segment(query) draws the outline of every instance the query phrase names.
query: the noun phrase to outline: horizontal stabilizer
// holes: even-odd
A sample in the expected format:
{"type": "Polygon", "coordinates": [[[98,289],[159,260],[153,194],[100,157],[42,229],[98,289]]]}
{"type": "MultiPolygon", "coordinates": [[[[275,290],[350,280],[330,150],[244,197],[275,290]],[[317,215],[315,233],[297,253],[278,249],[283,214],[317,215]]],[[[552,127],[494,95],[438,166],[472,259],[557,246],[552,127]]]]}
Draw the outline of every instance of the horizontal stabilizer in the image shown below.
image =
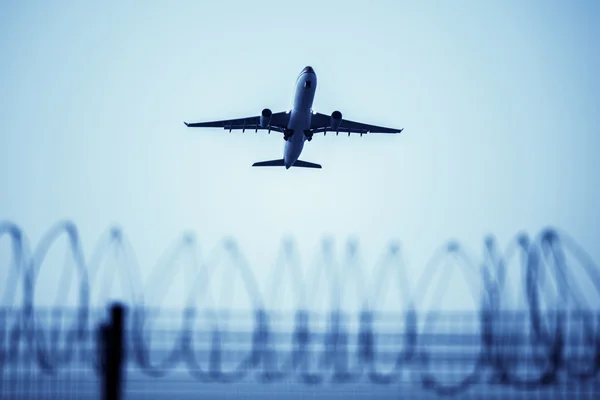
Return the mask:
{"type": "Polygon", "coordinates": [[[276,160],[265,161],[261,162],[257,162],[252,165],[254,167],[260,167],[279,166],[284,166],[284,160],[282,159],[278,159],[276,160]]]}
{"type": "Polygon", "coordinates": [[[298,160],[291,166],[294,167],[313,168],[320,169],[323,167],[319,164],[307,162],[305,161],[298,160]]]}
{"type": "MultiPolygon", "coordinates": [[[[281,166],[285,166],[284,159],[278,159],[274,160],[267,161],[257,162],[252,165],[254,167],[268,167],[281,166]]],[[[323,167],[321,165],[304,161],[298,160],[291,167],[313,168],[320,169],[323,167]]]]}

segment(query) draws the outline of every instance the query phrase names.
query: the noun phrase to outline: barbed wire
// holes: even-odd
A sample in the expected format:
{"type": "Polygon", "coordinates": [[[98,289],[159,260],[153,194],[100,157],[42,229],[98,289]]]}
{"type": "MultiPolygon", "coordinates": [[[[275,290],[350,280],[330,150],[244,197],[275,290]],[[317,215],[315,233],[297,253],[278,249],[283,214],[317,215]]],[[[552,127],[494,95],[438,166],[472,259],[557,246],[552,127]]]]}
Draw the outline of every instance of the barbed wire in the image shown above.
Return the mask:
{"type": "MultiPolygon", "coordinates": [[[[358,273],[357,280],[361,289],[361,310],[354,316],[341,309],[341,299],[349,274],[340,274],[331,265],[335,263],[331,243],[325,240],[321,250],[322,265],[316,272],[329,274],[331,310],[324,316],[311,310],[307,289],[322,281],[317,274],[307,286],[299,275],[294,242],[284,241],[280,249],[278,265],[266,294],[276,300],[284,265],[288,265],[300,307],[295,313],[292,332],[283,332],[274,328],[282,317],[267,304],[249,265],[235,241],[226,238],[203,262],[198,259],[193,236],[187,233],[161,258],[144,283],[134,252],[121,229],[112,228],[103,235],[87,261],[75,223],[64,221],[53,226],[33,249],[22,230],[12,222],[0,222],[0,240],[9,238],[11,253],[0,318],[0,368],[2,372],[17,362],[22,351],[31,354],[43,374],[55,375],[76,362],[76,354],[95,338],[93,317],[101,314],[91,306],[92,282],[100,285],[100,295],[108,291],[111,276],[108,272],[103,283],[99,277],[102,261],[111,254],[119,256],[126,262],[109,272],[119,274],[128,287],[127,361],[148,377],[158,378],[183,365],[191,377],[203,382],[237,382],[252,376],[264,382],[284,381],[293,377],[306,385],[317,385],[326,381],[340,383],[364,380],[381,386],[401,382],[403,370],[420,370],[420,386],[440,395],[458,394],[478,383],[495,383],[522,389],[542,388],[558,384],[562,373],[572,382],[587,382],[597,377],[600,367],[600,315],[597,302],[589,304],[573,273],[575,264],[568,262],[567,253],[573,257],[599,296],[600,292],[600,271],[585,252],[568,234],[548,227],[532,238],[524,234],[516,235],[503,252],[491,235],[484,242],[484,255],[478,260],[456,241],[440,247],[427,264],[413,288],[409,283],[398,244],[388,245],[374,271],[371,290],[366,287],[364,275],[358,273]],[[186,252],[193,259],[184,270],[187,304],[181,311],[181,322],[169,350],[162,359],[153,360],[152,324],[157,322],[156,309],[148,305],[163,301],[175,272],[174,261],[186,252]],[[215,306],[208,290],[214,268],[207,267],[226,259],[239,276],[252,305],[252,328],[245,332],[228,329],[221,315],[232,313],[215,306]],[[456,268],[462,274],[477,307],[472,314],[478,333],[466,335],[452,332],[430,333],[435,323],[450,318],[464,319],[464,314],[432,312],[419,313],[436,275],[440,276],[433,300],[437,310],[456,268]],[[43,317],[45,308],[36,304],[36,286],[49,249],[62,237],[66,238],[69,258],[74,268],[65,268],[58,282],[58,298],[69,291],[73,274],[77,279],[77,304],[73,311],[50,307],[51,324],[43,317]],[[472,366],[460,376],[446,381],[433,360],[441,356],[432,349],[432,343],[458,347],[458,352],[441,351],[446,360],[472,366]],[[397,294],[405,307],[385,316],[377,311],[392,273],[401,287],[397,294]],[[514,287],[507,283],[507,276],[516,271],[522,275],[518,281],[524,300],[522,309],[514,309],[509,293],[514,287]],[[248,352],[226,349],[223,343],[228,335],[251,343],[248,352]],[[402,331],[377,332],[375,324],[382,321],[402,325],[402,331]],[[385,343],[389,334],[402,338],[400,349],[391,351],[385,343]],[[232,368],[225,369],[230,352],[241,356],[232,368]],[[289,350],[277,350],[281,342],[287,342],[289,350]],[[353,333],[348,327],[351,321],[358,327],[353,333]],[[383,359],[388,360],[387,372],[382,366],[383,359]],[[203,301],[212,307],[197,307],[203,301]],[[203,356],[207,364],[204,368],[199,355],[203,356]],[[574,336],[581,338],[581,342],[573,343],[574,336]],[[464,345],[476,351],[464,351],[464,345]],[[325,328],[316,328],[322,321],[325,328]]],[[[357,257],[357,242],[350,242],[342,261],[347,271],[357,257]]],[[[98,358],[93,353],[89,355],[89,366],[97,370],[98,358]]]]}

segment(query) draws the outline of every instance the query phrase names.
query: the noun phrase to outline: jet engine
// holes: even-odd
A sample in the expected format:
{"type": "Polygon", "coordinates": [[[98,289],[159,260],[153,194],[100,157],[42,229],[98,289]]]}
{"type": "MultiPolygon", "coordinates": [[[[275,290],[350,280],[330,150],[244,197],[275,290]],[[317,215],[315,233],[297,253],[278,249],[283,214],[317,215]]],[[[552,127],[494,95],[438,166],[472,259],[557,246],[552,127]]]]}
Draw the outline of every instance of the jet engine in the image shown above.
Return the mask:
{"type": "Polygon", "coordinates": [[[266,108],[262,110],[260,118],[260,123],[261,127],[266,128],[270,125],[272,115],[272,111],[270,109],[266,108]]]}
{"type": "Polygon", "coordinates": [[[331,115],[330,122],[330,126],[331,130],[336,131],[339,127],[341,123],[342,119],[342,113],[338,111],[334,111],[331,115]]]}

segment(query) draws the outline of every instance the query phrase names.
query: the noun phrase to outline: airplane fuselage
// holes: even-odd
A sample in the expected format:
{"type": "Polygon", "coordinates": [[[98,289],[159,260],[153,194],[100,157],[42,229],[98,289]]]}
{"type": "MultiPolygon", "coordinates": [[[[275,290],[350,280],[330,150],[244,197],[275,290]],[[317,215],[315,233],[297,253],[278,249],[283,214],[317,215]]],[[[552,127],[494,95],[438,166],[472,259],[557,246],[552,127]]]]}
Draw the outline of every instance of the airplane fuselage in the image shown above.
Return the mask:
{"type": "Polygon", "coordinates": [[[287,169],[291,167],[298,159],[303,149],[307,137],[304,132],[309,130],[311,126],[312,107],[317,85],[317,78],[313,69],[307,66],[297,77],[293,106],[290,112],[289,122],[287,127],[289,131],[294,133],[285,141],[284,150],[284,164],[287,169]]]}

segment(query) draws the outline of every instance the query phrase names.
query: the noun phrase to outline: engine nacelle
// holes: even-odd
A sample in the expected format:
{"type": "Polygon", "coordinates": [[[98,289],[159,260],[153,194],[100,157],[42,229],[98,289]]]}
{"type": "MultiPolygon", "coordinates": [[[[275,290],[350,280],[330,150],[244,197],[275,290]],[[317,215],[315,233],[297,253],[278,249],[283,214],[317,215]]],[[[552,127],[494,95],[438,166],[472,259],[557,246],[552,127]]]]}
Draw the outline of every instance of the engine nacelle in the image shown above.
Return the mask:
{"type": "Polygon", "coordinates": [[[342,113],[338,111],[334,111],[331,115],[330,120],[330,126],[331,130],[336,131],[339,127],[341,123],[342,119],[342,113]]]}
{"type": "Polygon", "coordinates": [[[272,111],[270,109],[266,108],[262,110],[260,118],[260,126],[264,128],[267,128],[270,124],[272,115],[272,111]]]}

